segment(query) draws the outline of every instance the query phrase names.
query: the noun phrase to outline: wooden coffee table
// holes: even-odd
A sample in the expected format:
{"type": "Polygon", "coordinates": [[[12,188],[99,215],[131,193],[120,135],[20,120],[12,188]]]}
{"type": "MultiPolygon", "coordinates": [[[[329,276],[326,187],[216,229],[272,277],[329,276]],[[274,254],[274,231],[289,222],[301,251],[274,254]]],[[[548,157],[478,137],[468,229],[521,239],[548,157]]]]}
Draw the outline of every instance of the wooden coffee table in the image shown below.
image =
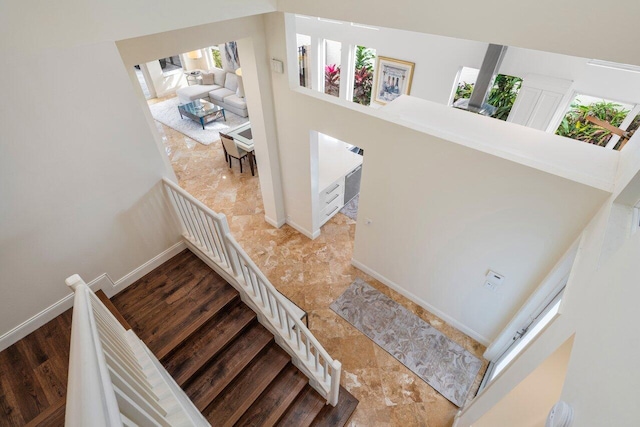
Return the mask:
{"type": "Polygon", "coordinates": [[[186,116],[198,122],[202,125],[203,131],[205,128],[205,123],[222,118],[226,121],[225,110],[221,107],[210,102],[205,99],[199,99],[192,102],[178,106],[181,118],[185,118],[182,116],[186,116]]]}

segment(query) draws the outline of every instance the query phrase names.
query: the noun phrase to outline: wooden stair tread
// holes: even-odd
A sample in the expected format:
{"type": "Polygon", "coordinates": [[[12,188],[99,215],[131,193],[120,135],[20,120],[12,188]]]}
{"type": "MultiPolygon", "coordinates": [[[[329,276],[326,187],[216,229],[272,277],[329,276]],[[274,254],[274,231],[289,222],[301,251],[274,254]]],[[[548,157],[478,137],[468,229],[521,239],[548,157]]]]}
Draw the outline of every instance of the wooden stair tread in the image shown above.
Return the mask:
{"type": "Polygon", "coordinates": [[[262,353],[225,389],[223,393],[210,404],[203,412],[206,419],[218,426],[232,426],[254,402],[290,361],[289,355],[273,343],[262,353]]]}
{"type": "Polygon", "coordinates": [[[33,419],[26,424],[26,427],[44,427],[65,426],[65,420],[66,398],[63,397],[50,406],[33,419]]]}
{"type": "Polygon", "coordinates": [[[340,385],[339,397],[337,405],[334,407],[330,405],[325,405],[325,406],[316,417],[311,425],[315,427],[327,426],[328,427],[342,426],[346,425],[349,419],[355,410],[359,402],[354,396],[341,386],[340,385]]]}
{"type": "Polygon", "coordinates": [[[183,388],[196,407],[202,411],[244,370],[265,347],[273,341],[273,335],[265,328],[256,321],[245,330],[242,335],[237,338],[213,359],[200,371],[196,377],[183,388]]]}
{"type": "Polygon", "coordinates": [[[193,375],[240,334],[256,317],[256,313],[239,300],[235,299],[218,314],[212,318],[199,329],[185,342],[161,361],[167,370],[180,386],[184,385],[193,375]]]}
{"type": "Polygon", "coordinates": [[[248,427],[257,426],[274,426],[308,382],[307,377],[297,368],[290,363],[283,370],[276,378],[269,387],[244,414],[235,425],[248,427]]]}
{"type": "Polygon", "coordinates": [[[112,302],[101,289],[96,292],[96,295],[106,307],[114,316],[123,327],[127,330],[133,329],[112,302]]]}
{"type": "Polygon", "coordinates": [[[220,276],[189,250],[185,250],[148,274],[112,298],[113,303],[138,336],[160,360],[185,338],[195,331],[239,293],[220,276]]]}
{"type": "MultiPolygon", "coordinates": [[[[199,311],[195,319],[188,323],[185,321],[179,329],[172,334],[167,333],[167,338],[158,341],[162,343],[157,350],[152,350],[158,359],[163,359],[205,324],[230,302],[239,297],[238,293],[230,284],[225,284],[226,286],[219,288],[215,294],[214,298],[196,310],[199,311]]],[[[164,315],[160,313],[161,318],[164,315]]]]}
{"type": "Polygon", "coordinates": [[[326,400],[315,391],[308,383],[299,394],[294,402],[290,406],[278,422],[277,426],[282,427],[288,427],[292,426],[301,427],[309,427],[317,415],[326,405],[326,400]]]}

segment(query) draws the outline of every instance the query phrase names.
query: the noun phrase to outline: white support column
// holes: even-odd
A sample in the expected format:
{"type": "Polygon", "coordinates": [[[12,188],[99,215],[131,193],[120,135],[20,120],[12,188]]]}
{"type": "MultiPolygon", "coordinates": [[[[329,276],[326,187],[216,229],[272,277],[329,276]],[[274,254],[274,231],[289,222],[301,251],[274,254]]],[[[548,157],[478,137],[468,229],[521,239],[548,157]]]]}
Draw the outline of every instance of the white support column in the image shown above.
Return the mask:
{"type": "Polygon", "coordinates": [[[345,99],[348,101],[352,101],[354,78],[354,54],[355,46],[350,44],[343,44],[341,47],[341,63],[340,90],[339,95],[340,99],[345,99]]]}
{"type": "MultiPolygon", "coordinates": [[[[265,220],[275,227],[281,227],[285,222],[285,215],[283,194],[280,169],[279,152],[276,129],[270,70],[270,60],[264,39],[255,37],[237,40],[238,50],[242,67],[243,81],[248,109],[250,115],[256,158],[258,164],[260,185],[265,212],[265,220]]],[[[281,78],[287,78],[282,73],[281,78]]]]}
{"type": "Polygon", "coordinates": [[[324,40],[315,36],[311,36],[311,53],[310,58],[311,80],[311,89],[324,93],[324,69],[325,47],[324,40]]]}

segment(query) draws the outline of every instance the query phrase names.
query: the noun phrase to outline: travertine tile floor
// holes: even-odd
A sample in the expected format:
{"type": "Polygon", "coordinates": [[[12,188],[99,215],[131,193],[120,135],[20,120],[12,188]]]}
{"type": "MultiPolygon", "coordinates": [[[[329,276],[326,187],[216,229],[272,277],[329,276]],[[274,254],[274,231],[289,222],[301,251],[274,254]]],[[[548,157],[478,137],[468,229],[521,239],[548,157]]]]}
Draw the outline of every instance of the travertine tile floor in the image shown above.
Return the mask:
{"type": "MultiPolygon", "coordinates": [[[[226,165],[220,142],[205,146],[156,121],[157,129],[163,140],[164,146],[181,186],[212,209],[227,216],[232,233],[277,289],[309,313],[310,329],[331,355],[343,363],[342,384],[361,402],[350,422],[352,426],[451,426],[457,408],[382,349],[332,311],[329,306],[358,276],[403,305],[478,357],[482,357],[485,347],[451,327],[435,316],[351,265],[350,261],[355,237],[355,222],[343,214],[338,214],[323,226],[321,236],[312,241],[287,225],[277,230],[265,222],[258,174],[254,177],[247,171],[241,175],[236,161],[232,170],[226,165]]],[[[470,396],[474,395],[486,367],[486,363],[481,370],[470,396]]],[[[149,103],[163,101],[154,98],[149,103]]]]}

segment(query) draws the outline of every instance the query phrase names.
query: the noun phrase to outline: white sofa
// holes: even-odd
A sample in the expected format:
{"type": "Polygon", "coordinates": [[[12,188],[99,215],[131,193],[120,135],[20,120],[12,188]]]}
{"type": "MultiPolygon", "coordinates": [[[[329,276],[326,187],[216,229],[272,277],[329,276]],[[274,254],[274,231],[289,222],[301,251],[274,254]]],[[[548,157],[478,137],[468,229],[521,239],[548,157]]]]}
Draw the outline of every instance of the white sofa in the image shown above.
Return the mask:
{"type": "Polygon", "coordinates": [[[179,89],[176,92],[180,102],[183,104],[188,103],[201,98],[207,98],[213,103],[242,117],[248,117],[248,112],[241,77],[236,75],[235,73],[216,68],[206,71],[202,71],[202,84],[193,85],[179,89]]]}

